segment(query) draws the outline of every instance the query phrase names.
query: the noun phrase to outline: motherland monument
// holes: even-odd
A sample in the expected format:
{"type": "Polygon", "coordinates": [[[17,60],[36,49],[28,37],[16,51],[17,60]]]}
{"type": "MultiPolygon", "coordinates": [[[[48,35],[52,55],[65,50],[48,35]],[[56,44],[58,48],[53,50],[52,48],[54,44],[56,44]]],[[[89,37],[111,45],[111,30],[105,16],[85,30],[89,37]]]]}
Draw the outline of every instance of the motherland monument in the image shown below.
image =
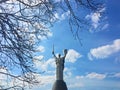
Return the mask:
{"type": "Polygon", "coordinates": [[[58,54],[58,58],[55,54],[54,52],[54,48],[52,53],[55,59],[56,65],[56,80],[53,86],[52,90],[68,90],[67,87],[66,83],[64,82],[63,73],[64,68],[65,58],[67,54],[67,49],[64,50],[64,56],[61,56],[61,54],[58,54]]]}

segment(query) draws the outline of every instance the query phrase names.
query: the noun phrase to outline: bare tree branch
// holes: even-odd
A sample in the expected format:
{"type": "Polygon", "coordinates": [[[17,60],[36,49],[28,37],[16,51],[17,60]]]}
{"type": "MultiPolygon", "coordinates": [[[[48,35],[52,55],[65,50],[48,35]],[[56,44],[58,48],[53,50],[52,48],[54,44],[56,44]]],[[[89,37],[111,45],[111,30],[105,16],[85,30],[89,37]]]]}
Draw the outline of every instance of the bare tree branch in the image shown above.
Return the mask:
{"type": "MultiPolygon", "coordinates": [[[[36,52],[35,51],[36,47],[41,44],[39,44],[42,38],[40,37],[47,37],[49,32],[50,32],[48,28],[52,26],[57,19],[55,16],[55,13],[64,13],[68,10],[70,12],[68,22],[70,26],[71,31],[75,37],[79,39],[79,31],[84,27],[82,26],[87,25],[87,21],[83,18],[78,15],[79,13],[75,9],[74,5],[78,6],[78,9],[82,7],[89,10],[94,11],[99,10],[102,6],[102,4],[97,1],[93,0],[61,0],[58,2],[53,1],[55,0],[0,0],[0,58],[0,67],[5,67],[11,73],[2,72],[0,72],[0,75],[5,75],[18,80],[21,81],[31,84],[38,83],[35,78],[34,74],[38,73],[34,64],[33,59],[36,52]],[[13,70],[17,70],[18,74],[19,75],[17,75],[11,74],[16,71],[13,70]],[[72,2],[74,2],[73,6],[72,2]]],[[[7,88],[3,88],[1,85],[0,88],[3,90],[7,90],[12,88],[17,89],[15,88],[20,88],[23,90],[23,87],[14,85],[7,88]]]]}

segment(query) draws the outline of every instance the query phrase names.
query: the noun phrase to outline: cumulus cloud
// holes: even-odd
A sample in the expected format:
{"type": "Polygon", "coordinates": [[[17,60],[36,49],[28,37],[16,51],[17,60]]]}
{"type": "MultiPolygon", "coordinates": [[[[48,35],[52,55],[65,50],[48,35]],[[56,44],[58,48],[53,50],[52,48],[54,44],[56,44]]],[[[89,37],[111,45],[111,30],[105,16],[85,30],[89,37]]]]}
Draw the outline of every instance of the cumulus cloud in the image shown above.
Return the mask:
{"type": "MultiPolygon", "coordinates": [[[[76,89],[80,90],[78,89],[82,88],[86,90],[85,88],[88,87],[88,88],[91,87],[98,87],[96,86],[102,87],[106,87],[106,86],[111,88],[115,87],[120,88],[120,85],[119,84],[120,82],[112,81],[113,80],[108,81],[103,79],[107,78],[109,76],[108,74],[104,74],[93,72],[89,73],[88,73],[82,76],[71,76],[67,78],[65,78],[66,84],[67,82],[67,87],[71,90],[76,90],[76,89]]],[[[40,85],[38,86],[39,88],[42,87],[41,89],[45,88],[43,89],[45,90],[49,90],[50,87],[51,89],[51,84],[52,86],[55,80],[55,76],[49,76],[51,75],[45,76],[43,76],[39,75],[41,76],[37,79],[41,80],[42,85],[40,87],[40,85]]],[[[117,76],[117,73],[116,74],[117,76]]],[[[119,77],[119,74],[118,75],[119,77]]]]}
{"type": "Polygon", "coordinates": [[[89,73],[84,76],[76,76],[76,79],[79,79],[77,80],[82,79],[97,79],[101,80],[105,78],[106,78],[107,75],[106,74],[102,74],[94,72],[90,72],[92,73],[89,73]]]}
{"type": "MultiPolygon", "coordinates": [[[[34,60],[34,63],[38,69],[40,69],[44,71],[48,71],[48,67],[50,67],[54,68],[55,66],[55,62],[53,58],[48,59],[50,60],[44,61],[34,60]]],[[[40,56],[40,58],[41,58],[41,57],[40,56]]]]}
{"type": "Polygon", "coordinates": [[[54,80],[55,82],[55,76],[53,75],[44,75],[36,74],[37,80],[40,80],[40,84],[44,85],[45,87],[45,85],[53,83],[54,80]]]}
{"type": "MultiPolygon", "coordinates": [[[[18,86],[23,87],[28,90],[29,90],[30,85],[26,82],[25,81],[23,85],[23,83],[22,79],[23,81],[22,77],[14,78],[10,76],[9,75],[9,74],[5,68],[1,68],[0,66],[0,90],[4,90],[1,88],[6,88],[14,86],[18,86]]],[[[34,73],[35,74],[31,73],[29,74],[33,74],[35,76],[36,80],[38,80],[39,83],[34,85],[34,87],[37,87],[38,84],[40,88],[42,85],[42,87],[47,85],[53,83],[54,80],[55,82],[55,75],[46,75],[34,73]]]]}
{"type": "Polygon", "coordinates": [[[103,59],[109,57],[111,55],[120,51],[120,39],[115,39],[117,40],[114,40],[112,44],[104,45],[106,46],[101,46],[97,48],[91,49],[89,54],[88,55],[89,59],[92,60],[93,60],[94,56],[96,59],[103,59]]]}
{"type": "Polygon", "coordinates": [[[57,13],[54,14],[57,19],[61,20],[61,21],[66,19],[70,14],[70,11],[68,11],[66,12],[61,14],[57,13]]]}
{"type": "Polygon", "coordinates": [[[72,76],[72,80],[70,76],[67,80],[68,80],[68,87],[72,89],[75,88],[86,87],[86,84],[87,86],[89,82],[89,85],[92,85],[91,82],[102,81],[104,80],[102,79],[104,79],[108,76],[106,74],[102,74],[94,72],[90,72],[92,73],[89,73],[83,76],[77,76],[73,78],[72,76]],[[69,84],[69,78],[71,80],[69,84]]]}
{"type": "Polygon", "coordinates": [[[78,83],[73,83],[68,86],[69,88],[73,88],[84,87],[84,84],[80,82],[76,82],[78,83]]]}
{"type": "Polygon", "coordinates": [[[120,72],[115,74],[114,73],[114,77],[120,78],[120,72]]]}
{"type": "Polygon", "coordinates": [[[7,75],[3,74],[8,72],[7,71],[5,68],[0,67],[0,85],[2,86],[7,85],[6,79],[7,81],[7,75]]]}
{"type": "Polygon", "coordinates": [[[36,51],[39,52],[44,52],[45,51],[45,47],[44,46],[40,46],[36,48],[36,51]]]}
{"type": "Polygon", "coordinates": [[[98,27],[100,19],[101,16],[99,12],[94,12],[96,13],[91,13],[91,14],[86,16],[86,19],[90,19],[92,23],[92,26],[96,29],[98,27]]]}
{"type": "MultiPolygon", "coordinates": [[[[81,82],[81,80],[77,78],[72,75],[68,76],[65,77],[67,78],[65,78],[67,82],[66,81],[68,88],[72,90],[73,89],[74,90],[76,88],[84,87],[85,86],[83,82],[81,82]]],[[[69,70],[69,69],[68,68],[68,70],[69,70]]],[[[71,74],[72,74],[72,73],[71,72],[71,74]]]]}
{"type": "MultiPolygon", "coordinates": [[[[98,27],[100,24],[100,20],[102,16],[101,13],[105,11],[105,8],[103,8],[98,11],[93,13],[93,12],[90,14],[85,16],[87,17],[84,17],[88,20],[90,20],[90,22],[91,22],[94,29],[98,28],[98,27]]],[[[103,29],[104,29],[109,25],[106,24],[103,29]]]]}
{"type": "Polygon", "coordinates": [[[68,11],[64,13],[61,15],[61,20],[63,20],[70,15],[70,11],[68,11]]]}
{"type": "Polygon", "coordinates": [[[84,76],[76,76],[76,79],[78,80],[81,79],[86,77],[84,76]]]}
{"type": "MultiPolygon", "coordinates": [[[[18,84],[19,82],[22,82],[23,83],[24,82],[19,80],[21,78],[19,77],[19,79],[18,78],[13,78],[12,75],[10,75],[11,74],[10,71],[8,72],[8,70],[6,68],[3,67],[0,67],[0,85],[1,87],[0,87],[0,90],[2,90],[2,88],[8,88],[8,87],[11,87],[16,85],[17,86],[18,85],[21,86],[21,84],[18,84]],[[17,80],[17,81],[16,80],[17,80]]],[[[22,84],[23,85],[23,84],[22,84]]]]}
{"type": "Polygon", "coordinates": [[[64,78],[66,79],[71,78],[73,74],[72,73],[72,68],[69,68],[65,67],[64,70],[64,78]]]}
{"type": "Polygon", "coordinates": [[[33,58],[33,62],[41,60],[45,57],[41,55],[39,56],[34,56],[33,58]]]}
{"type": "Polygon", "coordinates": [[[72,49],[70,49],[67,54],[66,58],[67,62],[71,62],[72,63],[76,62],[77,59],[81,57],[82,57],[82,55],[76,51],[72,49]]]}
{"type": "Polygon", "coordinates": [[[87,75],[86,76],[87,78],[92,79],[100,79],[100,80],[105,78],[107,76],[105,74],[101,74],[93,72],[91,73],[90,73],[87,75]]]}
{"type": "Polygon", "coordinates": [[[45,31],[45,35],[42,36],[42,35],[40,35],[38,36],[38,39],[43,40],[47,39],[48,37],[52,37],[53,36],[53,33],[49,31],[45,31]],[[45,36],[46,35],[46,36],[45,36]]]}

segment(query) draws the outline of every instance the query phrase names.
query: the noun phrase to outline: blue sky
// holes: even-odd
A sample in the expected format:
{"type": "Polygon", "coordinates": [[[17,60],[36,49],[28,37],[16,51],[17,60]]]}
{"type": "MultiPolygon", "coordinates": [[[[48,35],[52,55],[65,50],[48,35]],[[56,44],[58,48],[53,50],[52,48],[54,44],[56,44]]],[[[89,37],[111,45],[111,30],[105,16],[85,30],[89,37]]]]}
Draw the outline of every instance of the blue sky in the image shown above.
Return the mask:
{"type": "Polygon", "coordinates": [[[80,35],[82,46],[80,44],[73,36],[66,21],[66,18],[68,14],[69,16],[68,12],[64,13],[65,14],[61,16],[57,15],[61,20],[54,25],[55,26],[51,28],[51,33],[52,33],[48,39],[42,41],[41,44],[41,48],[40,46],[42,52],[39,57],[43,59],[42,62],[36,62],[36,66],[41,70],[45,71],[44,73],[40,75],[39,80],[41,80],[41,85],[34,87],[33,90],[51,90],[53,84],[55,80],[55,62],[51,53],[53,44],[54,44],[55,52],[56,54],[60,53],[62,54],[63,49],[68,49],[68,53],[66,59],[65,67],[64,72],[64,79],[68,87],[68,90],[120,90],[120,4],[119,6],[120,1],[118,0],[112,0],[106,2],[106,7],[104,8],[105,12],[106,12],[104,17],[103,17],[98,13],[91,13],[87,15],[86,15],[85,19],[89,19],[91,23],[92,27],[88,30],[84,30],[80,32],[80,35]],[[105,21],[101,23],[101,17],[105,19],[105,21]],[[100,30],[97,29],[101,26],[100,30]]]}
{"type": "MultiPolygon", "coordinates": [[[[40,74],[36,75],[37,79],[41,82],[40,84],[31,88],[31,90],[51,90],[53,85],[55,81],[55,61],[52,55],[53,44],[55,51],[56,55],[59,53],[63,55],[63,51],[64,49],[68,49],[68,53],[66,57],[65,64],[64,75],[64,79],[67,85],[68,89],[69,90],[120,90],[120,37],[120,4],[119,6],[120,1],[118,0],[107,0],[105,4],[105,7],[98,12],[86,12],[84,9],[81,9],[77,14],[84,18],[86,20],[88,20],[91,25],[91,27],[87,28],[82,28],[82,31],[80,31],[79,36],[81,40],[81,44],[78,40],[77,41],[70,30],[67,19],[68,19],[69,15],[69,11],[65,12],[61,14],[57,13],[55,13],[56,18],[60,19],[59,20],[59,21],[55,23],[53,27],[49,28],[51,32],[48,33],[48,38],[44,37],[38,37],[42,39],[42,40],[39,47],[36,49],[41,53],[37,53],[36,56],[33,61],[40,72],[45,72],[40,74]],[[106,12],[102,16],[99,12],[106,12]]],[[[15,83],[21,85],[21,82],[17,82],[17,80],[12,80],[1,74],[0,79],[4,79],[10,81],[11,84],[7,83],[6,86],[9,86],[14,84],[15,83]]],[[[6,70],[5,70],[0,69],[1,71],[6,72],[6,70]]],[[[0,82],[0,86],[2,83],[6,83],[6,81],[4,82],[0,82]]],[[[56,0],[54,1],[58,1],[60,0],[56,0]]],[[[27,89],[30,90],[30,88],[27,89]]]]}
{"type": "MultiPolygon", "coordinates": [[[[41,74],[36,74],[37,80],[39,80],[40,84],[31,88],[31,90],[51,90],[53,85],[55,81],[55,61],[52,55],[53,44],[54,45],[55,52],[57,56],[59,53],[63,55],[63,50],[68,48],[68,52],[65,61],[64,77],[64,81],[66,82],[68,89],[69,90],[120,90],[120,37],[120,4],[119,6],[120,1],[118,0],[112,0],[110,1],[106,1],[105,6],[106,7],[102,8],[99,12],[90,12],[86,11],[82,8],[83,9],[78,9],[77,10],[75,6],[75,11],[77,11],[78,16],[83,18],[88,21],[91,25],[89,28],[85,27],[79,32],[79,36],[81,40],[81,44],[78,40],[76,40],[74,36],[70,30],[67,19],[68,19],[70,13],[71,12],[67,11],[63,13],[55,13],[56,18],[60,19],[59,20],[59,21],[55,23],[53,27],[50,28],[50,32],[46,33],[48,34],[48,38],[44,37],[38,37],[42,40],[39,47],[35,49],[41,52],[34,54],[36,55],[33,59],[34,62],[36,67],[40,70],[41,74]],[[105,12],[104,15],[101,15],[100,11],[101,12],[105,12]]],[[[23,82],[18,81],[14,79],[14,80],[3,75],[0,75],[0,80],[4,80],[0,83],[0,85],[4,85],[7,87],[11,86],[15,84],[23,85],[23,82]]],[[[0,69],[1,72],[8,72],[4,69],[0,69]]],[[[33,38],[33,42],[34,40],[34,36],[35,35],[29,36],[33,38]]],[[[30,90],[30,88],[26,87],[26,90],[30,90]]],[[[55,0],[56,2],[60,0],[55,0]]],[[[15,73],[17,72],[16,70],[15,73]]]]}

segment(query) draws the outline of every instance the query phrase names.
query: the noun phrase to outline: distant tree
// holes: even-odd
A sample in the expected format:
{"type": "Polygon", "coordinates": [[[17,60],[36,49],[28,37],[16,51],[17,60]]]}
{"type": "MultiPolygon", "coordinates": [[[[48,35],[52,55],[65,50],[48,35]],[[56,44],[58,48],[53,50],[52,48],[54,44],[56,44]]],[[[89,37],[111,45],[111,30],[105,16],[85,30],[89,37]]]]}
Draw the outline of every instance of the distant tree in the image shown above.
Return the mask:
{"type": "Polygon", "coordinates": [[[68,22],[70,26],[71,30],[73,34],[78,32],[82,26],[82,25],[86,24],[86,20],[79,16],[81,14],[79,13],[78,12],[79,8],[83,8],[90,11],[94,12],[95,11],[99,11],[103,6],[103,4],[101,0],[99,2],[94,0],[0,0],[0,69],[1,67],[0,76],[5,75],[8,77],[10,77],[8,81],[5,82],[9,82],[12,80],[14,81],[12,85],[7,87],[3,86],[5,85],[0,84],[0,90],[6,90],[11,89],[11,88],[16,90],[19,88],[24,89],[24,83],[30,84],[31,85],[39,83],[35,78],[36,74],[38,73],[34,65],[33,59],[37,48],[42,38],[47,37],[50,32],[48,28],[55,24],[53,22],[58,21],[57,16],[56,18],[55,13],[64,13],[68,11],[69,13],[69,17],[68,22]],[[23,85],[16,85],[14,80],[20,81],[23,82],[23,85]],[[75,9],[75,5],[76,7],[78,9],[75,9]]]}

